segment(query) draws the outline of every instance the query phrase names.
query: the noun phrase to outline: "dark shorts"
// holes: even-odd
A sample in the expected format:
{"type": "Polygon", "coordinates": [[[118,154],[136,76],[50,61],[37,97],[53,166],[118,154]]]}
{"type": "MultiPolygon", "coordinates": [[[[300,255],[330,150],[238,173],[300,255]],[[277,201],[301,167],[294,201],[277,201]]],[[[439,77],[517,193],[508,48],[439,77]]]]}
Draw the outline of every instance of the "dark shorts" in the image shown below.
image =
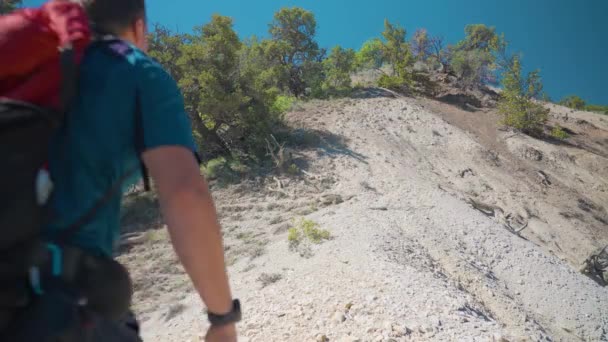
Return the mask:
{"type": "Polygon", "coordinates": [[[95,320],[94,325],[90,328],[85,341],[88,342],[141,342],[143,341],[139,335],[139,325],[133,313],[129,313],[123,320],[117,321],[111,321],[100,319],[95,320]]]}
{"type": "Polygon", "coordinates": [[[42,317],[36,317],[37,319],[28,321],[22,320],[15,321],[15,324],[3,331],[0,337],[0,341],[31,342],[143,342],[139,335],[139,325],[134,315],[130,312],[124,319],[118,320],[109,320],[98,317],[93,317],[89,316],[81,322],[70,327],[66,325],[59,325],[64,327],[63,333],[53,330],[53,326],[58,327],[54,324],[62,320],[46,320],[42,317]]]}

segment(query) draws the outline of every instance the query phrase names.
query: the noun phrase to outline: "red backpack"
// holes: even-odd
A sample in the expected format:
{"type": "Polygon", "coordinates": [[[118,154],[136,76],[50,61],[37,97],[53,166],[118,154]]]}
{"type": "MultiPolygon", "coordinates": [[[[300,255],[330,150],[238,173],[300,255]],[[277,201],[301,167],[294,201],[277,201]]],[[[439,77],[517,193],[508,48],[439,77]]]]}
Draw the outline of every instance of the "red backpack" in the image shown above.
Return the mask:
{"type": "Polygon", "coordinates": [[[0,17],[0,98],[15,100],[61,111],[61,96],[70,96],[69,92],[73,91],[74,73],[84,54],[84,50],[91,40],[91,32],[88,19],[82,6],[73,2],[58,0],[52,0],[37,8],[26,8],[0,17]]]}
{"type": "Polygon", "coordinates": [[[91,32],[85,12],[81,5],[63,0],[52,0],[37,8],[22,9],[0,17],[0,154],[3,160],[0,172],[0,251],[8,249],[37,235],[46,218],[46,202],[50,193],[48,174],[45,169],[50,139],[63,120],[64,112],[76,90],[78,66],[91,39],[91,32]]]}

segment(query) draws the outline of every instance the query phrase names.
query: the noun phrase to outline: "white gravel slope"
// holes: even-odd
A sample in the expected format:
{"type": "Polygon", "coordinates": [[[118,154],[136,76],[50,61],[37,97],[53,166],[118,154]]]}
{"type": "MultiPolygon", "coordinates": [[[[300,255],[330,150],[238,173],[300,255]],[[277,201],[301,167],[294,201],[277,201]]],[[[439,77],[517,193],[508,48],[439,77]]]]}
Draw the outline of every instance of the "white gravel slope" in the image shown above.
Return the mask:
{"type": "MultiPolygon", "coordinates": [[[[301,118],[291,116],[295,125],[314,125],[350,139],[345,149],[327,150],[311,163],[309,173],[314,175],[334,174],[338,180],[332,191],[345,199],[344,203],[324,208],[307,216],[331,232],[334,239],[312,247],[312,256],[306,259],[288,249],[286,233],[274,236],[266,247],[267,253],[251,262],[242,260],[230,267],[230,274],[235,294],[243,300],[244,320],[238,327],[244,341],[608,341],[608,291],[574,270],[563,256],[553,254],[532,238],[526,240],[512,233],[495,219],[484,215],[463,201],[462,192],[448,190],[459,187],[459,172],[470,167],[479,178],[493,170],[479,157],[485,149],[466,133],[448,124],[409,99],[376,99],[346,100],[337,104],[318,103],[301,118]],[[280,274],[282,279],[263,288],[257,280],[261,273],[280,274]]],[[[205,328],[204,313],[197,297],[191,293],[183,303],[187,309],[168,321],[165,309],[159,311],[143,324],[146,341],[199,341],[205,328]]],[[[516,178],[506,179],[494,175],[483,178],[499,193],[501,186],[509,189],[516,178]]],[[[581,233],[571,238],[581,245],[591,244],[592,237],[581,233]]]]}

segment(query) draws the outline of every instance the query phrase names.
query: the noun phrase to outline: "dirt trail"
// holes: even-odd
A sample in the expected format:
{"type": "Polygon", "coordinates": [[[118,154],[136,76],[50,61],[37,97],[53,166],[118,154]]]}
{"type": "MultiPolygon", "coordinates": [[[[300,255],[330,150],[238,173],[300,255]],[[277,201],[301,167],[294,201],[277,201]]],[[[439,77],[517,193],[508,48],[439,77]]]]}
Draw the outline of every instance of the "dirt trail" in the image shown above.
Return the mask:
{"type": "MultiPolygon", "coordinates": [[[[288,116],[290,124],[318,137],[318,144],[294,150],[296,161],[306,172],[299,178],[260,179],[214,191],[225,233],[235,294],[244,300],[245,319],[239,330],[246,341],[608,341],[608,291],[576,271],[582,261],[597,247],[608,244],[608,215],[604,206],[608,201],[608,160],[600,150],[608,140],[608,122],[597,114],[573,113],[558,107],[553,108],[553,119],[576,134],[569,145],[558,145],[499,130],[489,114],[465,112],[433,102],[402,98],[371,98],[311,102],[288,116]],[[306,217],[331,232],[332,239],[296,252],[288,249],[287,232],[293,218],[306,217]]],[[[165,236],[157,232],[151,242],[137,246],[122,256],[137,277],[139,307],[147,341],[199,341],[205,325],[202,307],[176,266],[165,236]]]]}

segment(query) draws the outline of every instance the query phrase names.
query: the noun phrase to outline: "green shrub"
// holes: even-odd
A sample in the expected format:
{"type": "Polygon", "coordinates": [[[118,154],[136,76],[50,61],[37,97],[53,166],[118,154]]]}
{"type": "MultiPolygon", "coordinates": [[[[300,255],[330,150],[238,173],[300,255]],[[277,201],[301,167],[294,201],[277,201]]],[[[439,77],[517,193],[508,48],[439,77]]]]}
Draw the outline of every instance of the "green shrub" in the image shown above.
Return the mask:
{"type": "Polygon", "coordinates": [[[541,105],[522,97],[512,97],[502,95],[499,104],[499,110],[503,117],[503,124],[514,128],[530,135],[534,135],[538,136],[541,133],[543,125],[547,120],[549,111],[541,105]]]}
{"type": "Polygon", "coordinates": [[[536,71],[530,73],[524,78],[521,71],[521,65],[518,57],[514,57],[503,74],[503,90],[498,105],[499,112],[503,115],[503,123],[508,126],[512,127],[530,135],[540,135],[544,124],[548,118],[549,110],[533,100],[542,94],[542,86],[539,73],[536,71]]]}
{"type": "Polygon", "coordinates": [[[293,227],[288,230],[288,240],[290,247],[294,247],[298,245],[299,245],[302,240],[302,235],[298,229],[297,227],[293,227]]]}
{"type": "Polygon", "coordinates": [[[356,54],[353,49],[344,49],[340,46],[336,46],[332,50],[330,54],[323,62],[325,77],[322,86],[325,92],[330,95],[336,95],[347,94],[351,88],[351,73],[355,70],[356,54]]]}
{"type": "Polygon", "coordinates": [[[267,49],[268,39],[261,42],[254,38],[242,42],[234,30],[232,18],[214,15],[209,23],[203,26],[194,28],[191,34],[174,33],[158,25],[150,34],[150,55],[156,58],[168,70],[179,85],[184,98],[184,106],[190,117],[195,138],[204,156],[216,156],[220,153],[226,156],[236,153],[240,153],[262,158],[265,154],[264,139],[280,125],[282,119],[281,114],[290,108],[289,98],[276,98],[281,92],[282,69],[271,58],[273,51],[267,49]]]}
{"type": "Polygon", "coordinates": [[[270,39],[266,43],[265,49],[273,64],[279,71],[280,87],[283,91],[287,91],[297,97],[301,97],[308,92],[312,96],[318,95],[318,89],[322,80],[322,68],[321,61],[325,51],[319,47],[316,38],[317,22],[314,13],[298,7],[284,7],[274,14],[274,19],[269,26],[270,39]]]}
{"type": "Polygon", "coordinates": [[[288,174],[293,175],[298,175],[300,172],[300,170],[297,165],[293,164],[292,164],[288,167],[287,172],[288,174]]]}
{"type": "Polygon", "coordinates": [[[494,83],[496,79],[494,72],[498,68],[497,57],[502,55],[506,48],[506,43],[504,36],[497,34],[495,27],[489,27],[483,24],[473,24],[465,26],[465,38],[449,49],[449,60],[451,68],[456,74],[459,80],[459,86],[466,88],[488,83],[494,83]]]}
{"type": "Polygon", "coordinates": [[[230,170],[231,170],[241,175],[248,174],[251,170],[251,168],[244,163],[243,163],[241,159],[237,158],[231,158],[228,163],[230,170]]]}
{"type": "Polygon", "coordinates": [[[312,242],[318,244],[324,240],[328,240],[332,237],[329,231],[320,229],[318,223],[310,220],[303,219],[300,223],[300,226],[303,232],[304,236],[308,238],[312,242]]]}
{"type": "Polygon", "coordinates": [[[493,57],[492,53],[488,51],[478,50],[467,51],[466,49],[453,52],[451,60],[451,66],[458,77],[460,82],[459,84],[465,87],[469,87],[489,82],[492,78],[494,69],[493,62],[493,57]]]}
{"type": "Polygon", "coordinates": [[[560,103],[558,104],[577,110],[584,110],[587,104],[583,99],[578,96],[574,95],[569,95],[571,96],[567,96],[558,102],[560,103]]]}
{"type": "Polygon", "coordinates": [[[203,171],[207,178],[212,179],[217,179],[219,175],[225,172],[228,167],[227,161],[225,157],[218,157],[207,162],[206,166],[205,166],[203,171]]]}
{"type": "Polygon", "coordinates": [[[596,105],[590,104],[586,106],[585,109],[587,111],[593,112],[601,114],[608,115],[608,106],[602,105],[596,105]]]}
{"type": "Polygon", "coordinates": [[[356,52],[355,63],[357,69],[377,69],[381,68],[385,61],[385,58],[383,52],[383,42],[379,38],[375,38],[364,42],[364,43],[359,51],[356,52]]]}
{"type": "Polygon", "coordinates": [[[251,168],[238,158],[227,158],[222,156],[208,161],[205,166],[201,167],[202,173],[210,180],[218,180],[223,185],[237,182],[242,178],[251,172],[251,168]]]}
{"type": "Polygon", "coordinates": [[[277,96],[274,102],[270,108],[271,111],[276,114],[282,114],[287,112],[291,110],[296,100],[296,98],[292,96],[280,95],[278,96],[277,96]]]}
{"type": "Polygon", "coordinates": [[[406,83],[404,79],[398,76],[395,76],[383,75],[379,78],[378,82],[378,86],[381,87],[397,91],[402,90],[406,83]]]}
{"type": "Polygon", "coordinates": [[[558,125],[557,125],[552,129],[551,134],[551,136],[556,139],[561,140],[565,140],[569,138],[571,136],[565,131],[564,131],[562,127],[558,125]]]}
{"type": "Polygon", "coordinates": [[[302,218],[301,220],[294,225],[294,227],[290,228],[288,232],[288,239],[290,247],[291,248],[297,247],[302,241],[306,240],[315,244],[319,244],[326,240],[331,239],[331,234],[328,230],[320,229],[319,224],[311,220],[306,219],[302,218]]]}

